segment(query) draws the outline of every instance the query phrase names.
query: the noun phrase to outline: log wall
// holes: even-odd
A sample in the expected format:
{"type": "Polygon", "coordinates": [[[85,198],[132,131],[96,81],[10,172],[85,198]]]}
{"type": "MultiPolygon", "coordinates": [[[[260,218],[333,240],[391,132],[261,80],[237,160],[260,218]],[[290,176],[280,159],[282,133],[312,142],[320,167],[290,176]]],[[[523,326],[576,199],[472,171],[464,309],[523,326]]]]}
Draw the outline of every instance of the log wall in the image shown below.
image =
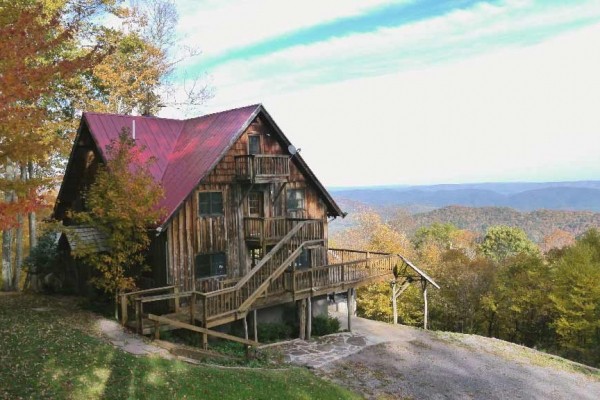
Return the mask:
{"type": "MultiPolygon", "coordinates": [[[[247,273],[250,264],[250,260],[243,230],[243,218],[248,215],[248,206],[247,197],[250,190],[263,191],[264,217],[286,216],[292,218],[326,219],[327,211],[324,202],[320,200],[317,188],[300,172],[292,157],[289,181],[281,191],[283,183],[252,184],[238,182],[235,173],[235,156],[248,155],[248,135],[260,135],[262,154],[288,154],[287,149],[278,141],[276,132],[258,116],[254,121],[233,145],[209,175],[203,180],[169,221],[166,231],[167,243],[167,283],[171,285],[181,285],[186,290],[191,290],[195,287],[194,276],[195,255],[224,252],[227,257],[227,270],[228,278],[240,277],[247,273]],[[198,216],[198,194],[203,191],[221,191],[223,195],[223,216],[198,216]],[[286,209],[287,189],[305,189],[305,209],[300,212],[288,213],[286,209]]],[[[325,223],[324,234],[327,239],[327,224],[325,223]]]]}

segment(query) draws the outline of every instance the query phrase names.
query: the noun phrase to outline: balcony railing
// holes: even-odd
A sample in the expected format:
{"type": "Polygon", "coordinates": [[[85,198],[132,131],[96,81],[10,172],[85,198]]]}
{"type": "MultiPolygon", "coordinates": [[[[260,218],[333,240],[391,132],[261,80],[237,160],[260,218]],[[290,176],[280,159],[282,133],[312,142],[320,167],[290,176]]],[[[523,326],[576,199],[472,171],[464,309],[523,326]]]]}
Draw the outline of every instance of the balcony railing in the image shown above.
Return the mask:
{"type": "Polygon", "coordinates": [[[237,179],[244,180],[248,180],[252,182],[269,182],[287,179],[290,173],[289,162],[289,156],[283,155],[269,155],[258,154],[254,155],[235,156],[235,172],[237,179]]]}
{"type": "MultiPolygon", "coordinates": [[[[305,219],[297,219],[282,217],[267,218],[259,217],[246,217],[244,220],[244,231],[245,239],[248,240],[262,242],[276,242],[282,238],[298,224],[303,221],[308,221],[305,219]]],[[[324,225],[322,220],[315,220],[315,222],[306,228],[312,230],[311,234],[316,238],[321,239],[324,237],[324,225]]]]}

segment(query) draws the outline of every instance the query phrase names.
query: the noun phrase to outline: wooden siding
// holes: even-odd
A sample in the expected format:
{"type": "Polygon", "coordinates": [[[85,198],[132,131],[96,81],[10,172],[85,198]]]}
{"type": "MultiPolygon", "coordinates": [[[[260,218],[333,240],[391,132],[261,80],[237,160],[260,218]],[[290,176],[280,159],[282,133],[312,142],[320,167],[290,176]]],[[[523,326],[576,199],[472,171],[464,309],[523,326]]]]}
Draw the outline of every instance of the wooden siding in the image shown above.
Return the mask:
{"type": "Polygon", "coordinates": [[[167,226],[167,253],[170,284],[183,286],[184,290],[192,290],[196,286],[194,280],[194,262],[197,254],[225,253],[227,258],[227,272],[229,279],[245,275],[248,271],[250,260],[244,234],[244,217],[248,215],[248,191],[261,191],[264,196],[264,218],[285,217],[320,219],[325,222],[324,235],[327,239],[326,206],[320,199],[318,190],[298,169],[292,156],[290,167],[290,175],[288,184],[279,182],[258,184],[242,183],[236,179],[235,164],[235,157],[248,154],[248,134],[259,135],[261,139],[261,149],[263,154],[287,154],[287,150],[277,141],[275,131],[257,117],[253,122],[227,152],[213,170],[198,186],[174,215],[167,226]],[[219,191],[223,193],[223,215],[215,216],[199,216],[198,207],[198,193],[204,191],[219,191]],[[298,213],[286,213],[287,189],[305,189],[305,209],[298,213]]]}

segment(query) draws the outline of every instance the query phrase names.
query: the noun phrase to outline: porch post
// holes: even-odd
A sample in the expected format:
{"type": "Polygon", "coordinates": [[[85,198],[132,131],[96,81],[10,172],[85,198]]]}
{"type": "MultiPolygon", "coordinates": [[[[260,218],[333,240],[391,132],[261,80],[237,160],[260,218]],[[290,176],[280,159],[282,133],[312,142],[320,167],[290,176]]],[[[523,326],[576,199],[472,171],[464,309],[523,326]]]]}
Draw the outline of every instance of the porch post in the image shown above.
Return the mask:
{"type": "Polygon", "coordinates": [[[307,321],[306,340],[310,341],[311,337],[312,323],[312,304],[311,297],[307,297],[307,315],[306,317],[307,321]]]}
{"type": "Polygon", "coordinates": [[[347,319],[348,327],[348,331],[352,332],[351,321],[351,320],[353,312],[353,298],[352,300],[353,294],[353,289],[349,288],[347,292],[347,308],[348,314],[347,319]]]}
{"type": "Polygon", "coordinates": [[[299,319],[299,338],[303,340],[305,339],[306,327],[306,299],[303,299],[299,301],[298,313],[299,319]]]}
{"type": "Polygon", "coordinates": [[[254,341],[258,342],[257,327],[257,311],[256,308],[253,312],[253,327],[254,341]]]}
{"type": "Polygon", "coordinates": [[[398,323],[398,319],[397,300],[397,290],[396,285],[397,287],[397,283],[394,279],[391,283],[392,291],[392,298],[393,318],[393,323],[394,325],[398,323]]]}
{"type": "Polygon", "coordinates": [[[427,330],[428,328],[428,309],[427,288],[427,282],[426,280],[422,280],[423,295],[424,301],[424,329],[427,330]]]}

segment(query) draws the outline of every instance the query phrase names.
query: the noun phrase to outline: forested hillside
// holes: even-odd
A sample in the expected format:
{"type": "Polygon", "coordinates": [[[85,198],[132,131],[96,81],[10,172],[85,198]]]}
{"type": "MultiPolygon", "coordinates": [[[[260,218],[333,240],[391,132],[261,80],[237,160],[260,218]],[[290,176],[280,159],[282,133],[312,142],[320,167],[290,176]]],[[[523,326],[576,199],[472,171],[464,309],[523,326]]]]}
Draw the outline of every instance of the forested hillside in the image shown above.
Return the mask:
{"type": "Polygon", "coordinates": [[[340,198],[338,200],[342,208],[349,213],[345,219],[332,222],[331,228],[334,232],[352,226],[356,223],[356,215],[362,212],[370,211],[381,215],[383,219],[409,235],[413,234],[419,227],[430,225],[434,223],[450,223],[461,229],[465,229],[482,235],[488,227],[498,225],[514,226],[523,229],[532,240],[539,243],[547,236],[558,230],[566,231],[576,237],[591,228],[600,228],[600,213],[587,211],[539,210],[528,212],[522,212],[506,207],[479,207],[451,206],[422,212],[418,209],[395,206],[376,207],[367,205],[357,201],[340,198]]]}
{"type": "Polygon", "coordinates": [[[482,234],[489,226],[500,225],[514,226],[522,228],[533,241],[538,242],[557,229],[566,231],[576,236],[594,227],[600,227],[600,213],[580,211],[538,210],[530,212],[521,212],[505,207],[483,207],[479,208],[473,207],[451,206],[427,212],[413,215],[414,226],[425,226],[436,222],[443,223],[451,223],[462,229],[470,230],[482,234]]]}
{"type": "Polygon", "coordinates": [[[593,211],[600,211],[600,181],[583,181],[580,182],[520,183],[495,183],[440,185],[426,186],[354,188],[332,189],[333,193],[338,197],[352,199],[375,207],[388,206],[399,206],[415,208],[425,207],[436,208],[454,205],[460,205],[474,207],[509,207],[523,211],[542,209],[593,211]]]}
{"type": "MultiPolygon", "coordinates": [[[[330,240],[331,247],[352,248],[402,254],[430,275],[442,288],[431,292],[429,325],[432,329],[490,336],[540,349],[595,366],[600,364],[600,229],[591,229],[576,237],[565,230],[555,229],[538,243],[534,243],[522,229],[504,224],[491,225],[482,234],[447,223],[427,223],[417,215],[413,217],[405,213],[386,222],[377,214],[368,211],[355,214],[356,225],[333,233],[330,240]],[[410,235],[404,228],[407,220],[415,224],[410,235]]],[[[358,289],[357,311],[361,317],[392,322],[391,287],[389,281],[358,289]]],[[[423,326],[423,297],[419,287],[413,285],[404,292],[398,306],[400,323],[417,326],[423,326]]],[[[546,212],[528,213],[523,223],[539,219],[553,227],[557,226],[552,218],[545,218],[546,212]]],[[[474,224],[493,223],[486,215],[486,210],[480,210],[483,214],[470,216],[467,221],[474,224]]],[[[509,216],[519,214],[509,210],[501,209],[509,216]]],[[[577,229],[583,229],[583,216],[577,229]]],[[[423,215],[438,215],[432,212],[423,215]]],[[[458,208],[466,212],[471,209],[458,208]]],[[[514,216],[509,221],[517,221],[514,216]]]]}

